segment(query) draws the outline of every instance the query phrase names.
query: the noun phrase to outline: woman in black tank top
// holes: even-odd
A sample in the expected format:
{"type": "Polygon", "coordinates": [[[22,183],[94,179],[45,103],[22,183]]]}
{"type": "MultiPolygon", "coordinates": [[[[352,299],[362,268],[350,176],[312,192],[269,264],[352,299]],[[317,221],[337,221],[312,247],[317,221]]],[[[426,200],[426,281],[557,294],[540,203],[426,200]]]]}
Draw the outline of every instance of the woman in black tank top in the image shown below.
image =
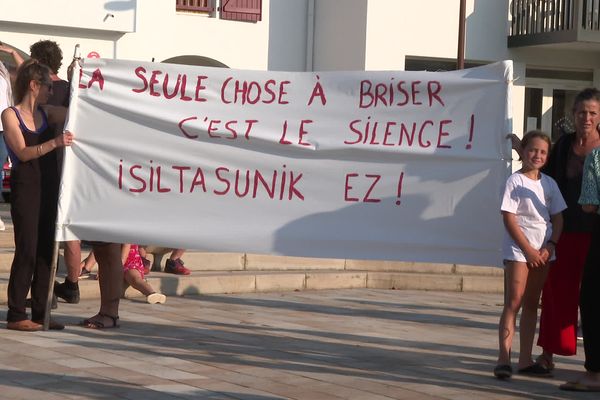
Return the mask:
{"type": "MultiPolygon", "coordinates": [[[[2,114],[2,120],[5,131],[5,139],[13,165],[11,173],[11,214],[14,226],[15,250],[8,287],[8,301],[7,328],[24,331],[42,330],[46,305],[53,248],[59,180],[56,148],[71,145],[74,136],[69,132],[57,134],[50,128],[51,124],[63,123],[66,115],[66,108],[45,105],[52,88],[49,68],[32,59],[19,68],[14,88],[16,106],[5,110],[2,114]],[[32,294],[31,321],[27,316],[25,305],[26,296],[30,289],[32,294]]],[[[51,320],[50,329],[61,329],[65,327],[51,320]]]]}

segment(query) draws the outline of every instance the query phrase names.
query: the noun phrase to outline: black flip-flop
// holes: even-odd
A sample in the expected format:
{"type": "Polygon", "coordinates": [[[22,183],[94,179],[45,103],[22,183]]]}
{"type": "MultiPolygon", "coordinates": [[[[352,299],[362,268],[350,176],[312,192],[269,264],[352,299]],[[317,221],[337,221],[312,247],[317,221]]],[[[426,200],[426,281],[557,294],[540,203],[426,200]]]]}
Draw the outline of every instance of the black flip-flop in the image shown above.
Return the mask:
{"type": "Polygon", "coordinates": [[[532,376],[545,377],[552,377],[552,371],[538,363],[535,363],[527,367],[519,369],[518,372],[519,374],[532,376]]]}
{"type": "Polygon", "coordinates": [[[507,379],[511,377],[513,373],[513,368],[509,365],[506,364],[502,365],[497,365],[494,369],[494,376],[499,379],[507,379]]]}
{"type": "Polygon", "coordinates": [[[96,316],[88,319],[83,320],[80,324],[82,327],[90,329],[108,329],[119,328],[120,326],[117,322],[119,318],[117,315],[116,317],[101,313],[99,313],[96,315],[102,317],[106,318],[110,318],[112,325],[108,326],[101,321],[94,319],[96,316]]]}

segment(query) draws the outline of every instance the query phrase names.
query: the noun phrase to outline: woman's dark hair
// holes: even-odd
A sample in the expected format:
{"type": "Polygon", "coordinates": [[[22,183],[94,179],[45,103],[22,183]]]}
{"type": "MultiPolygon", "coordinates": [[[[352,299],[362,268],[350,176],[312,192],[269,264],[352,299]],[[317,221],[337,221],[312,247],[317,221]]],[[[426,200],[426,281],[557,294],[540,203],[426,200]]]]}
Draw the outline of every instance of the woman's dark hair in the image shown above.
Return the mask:
{"type": "Polygon", "coordinates": [[[17,70],[17,75],[13,89],[15,104],[20,103],[29,89],[29,85],[32,80],[40,83],[41,84],[51,84],[52,82],[50,76],[50,69],[46,65],[42,64],[36,59],[30,59],[23,63],[17,70]]]}
{"type": "Polygon", "coordinates": [[[546,142],[548,145],[548,152],[549,154],[552,146],[552,143],[550,137],[544,132],[540,130],[531,130],[526,133],[523,137],[521,141],[521,149],[524,150],[531,140],[535,138],[539,138],[546,142]]]}
{"type": "Polygon", "coordinates": [[[54,74],[57,74],[62,64],[62,57],[63,59],[62,51],[56,42],[48,40],[42,40],[37,42],[30,46],[30,53],[31,57],[37,60],[41,63],[47,65],[51,69],[54,74]]]}
{"type": "Polygon", "coordinates": [[[574,100],[573,107],[573,113],[579,104],[585,101],[594,100],[600,103],[600,90],[593,88],[586,88],[579,92],[576,96],[574,100]]]}

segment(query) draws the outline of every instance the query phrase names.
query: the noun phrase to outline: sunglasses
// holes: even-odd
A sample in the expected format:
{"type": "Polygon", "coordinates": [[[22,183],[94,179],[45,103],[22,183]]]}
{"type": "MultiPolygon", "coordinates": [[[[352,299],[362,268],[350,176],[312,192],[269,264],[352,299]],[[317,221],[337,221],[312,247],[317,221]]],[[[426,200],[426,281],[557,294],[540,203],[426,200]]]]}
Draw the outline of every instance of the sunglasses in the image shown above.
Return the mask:
{"type": "Polygon", "coordinates": [[[52,82],[42,81],[37,81],[41,84],[39,85],[45,86],[51,91],[53,86],[52,82]]]}

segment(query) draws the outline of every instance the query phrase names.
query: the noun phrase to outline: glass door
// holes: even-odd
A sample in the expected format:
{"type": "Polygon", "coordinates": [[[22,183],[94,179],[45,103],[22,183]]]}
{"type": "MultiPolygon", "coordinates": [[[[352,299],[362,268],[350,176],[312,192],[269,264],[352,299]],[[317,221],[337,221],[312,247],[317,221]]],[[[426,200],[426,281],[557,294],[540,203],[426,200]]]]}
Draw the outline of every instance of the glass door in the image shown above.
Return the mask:
{"type": "Polygon", "coordinates": [[[525,89],[524,108],[523,133],[535,129],[541,130],[549,134],[554,142],[563,134],[574,130],[573,124],[572,111],[573,102],[575,97],[579,91],[587,87],[591,86],[591,82],[567,82],[563,80],[539,79],[528,79],[525,89]]]}
{"type": "Polygon", "coordinates": [[[563,134],[573,132],[574,128],[572,112],[572,108],[575,96],[580,91],[576,90],[553,89],[552,125],[551,137],[554,142],[563,134]]]}
{"type": "Polygon", "coordinates": [[[523,131],[524,133],[535,129],[540,130],[542,129],[542,120],[543,114],[542,110],[543,96],[543,89],[537,88],[525,87],[525,101],[524,124],[523,131]]]}

